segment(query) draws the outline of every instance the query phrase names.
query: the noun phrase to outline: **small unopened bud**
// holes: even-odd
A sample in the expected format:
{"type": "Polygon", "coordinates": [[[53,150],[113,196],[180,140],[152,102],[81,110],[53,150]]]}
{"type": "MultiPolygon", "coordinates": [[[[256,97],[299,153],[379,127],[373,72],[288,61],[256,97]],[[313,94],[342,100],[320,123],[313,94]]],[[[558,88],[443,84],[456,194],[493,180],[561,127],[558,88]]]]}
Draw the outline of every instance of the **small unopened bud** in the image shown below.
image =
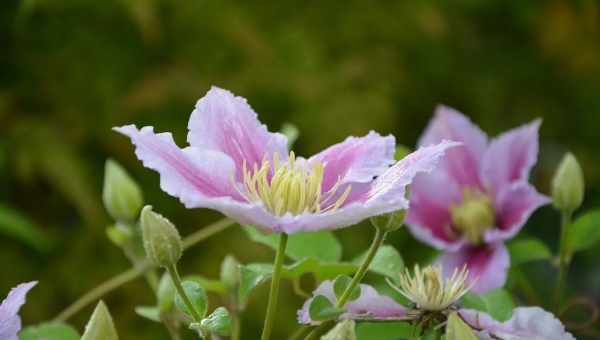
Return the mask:
{"type": "Polygon", "coordinates": [[[149,259],[157,265],[163,267],[167,267],[176,264],[182,255],[182,244],[180,236],[174,225],[160,214],[153,212],[151,206],[145,206],[142,211],[141,216],[141,225],[145,251],[149,259]]]}
{"type": "Polygon", "coordinates": [[[109,226],[106,230],[107,237],[116,245],[119,247],[123,247],[124,246],[131,241],[134,236],[134,232],[130,226],[117,222],[115,225],[109,226]]]}
{"type": "Polygon", "coordinates": [[[552,182],[552,194],[554,206],[561,211],[572,212],[576,210],[582,203],[584,195],[584,179],[583,172],[580,165],[575,157],[572,153],[567,153],[563,158],[557,169],[552,182]]]}
{"type": "Polygon", "coordinates": [[[117,162],[110,159],[106,161],[104,182],[102,198],[105,206],[111,217],[118,221],[129,222],[135,221],[143,205],[143,199],[141,190],[137,184],[117,162]]]}
{"type": "Polygon", "coordinates": [[[225,285],[228,291],[232,291],[235,290],[240,280],[240,274],[239,263],[233,255],[227,255],[224,259],[221,265],[220,278],[221,282],[225,285]]]}
{"type": "Polygon", "coordinates": [[[406,210],[399,210],[394,212],[386,214],[373,217],[370,220],[372,225],[382,231],[386,232],[390,232],[395,231],[402,227],[406,214],[406,210]]]}
{"type": "Polygon", "coordinates": [[[354,320],[349,319],[340,322],[331,330],[325,335],[320,339],[325,340],[356,340],[357,338],[355,330],[355,324],[354,320]]]}

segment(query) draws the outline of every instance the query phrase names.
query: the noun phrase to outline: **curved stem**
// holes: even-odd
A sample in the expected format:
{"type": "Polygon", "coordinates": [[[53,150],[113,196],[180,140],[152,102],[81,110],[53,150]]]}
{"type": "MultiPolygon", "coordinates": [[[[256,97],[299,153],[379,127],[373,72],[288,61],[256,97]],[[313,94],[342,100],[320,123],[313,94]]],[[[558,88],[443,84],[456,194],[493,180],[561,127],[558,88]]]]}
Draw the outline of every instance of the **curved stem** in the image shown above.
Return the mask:
{"type": "Polygon", "coordinates": [[[282,269],[285,256],[285,250],[287,245],[288,235],[283,232],[280,236],[279,245],[276,254],[274,262],[273,275],[271,280],[271,284],[267,309],[264,326],[261,338],[261,340],[269,340],[271,334],[275,317],[280,283],[282,269]]]}
{"type": "Polygon", "coordinates": [[[571,212],[562,212],[561,219],[561,231],[559,247],[559,270],[558,277],[555,294],[555,304],[556,311],[559,311],[562,301],[562,297],[565,286],[566,277],[568,270],[570,259],[570,249],[569,245],[570,241],[568,235],[568,229],[571,222],[571,212]]]}
{"type": "Polygon", "coordinates": [[[181,279],[177,270],[176,265],[171,265],[166,268],[170,276],[174,286],[178,294],[183,301],[186,306],[191,314],[192,317],[195,322],[200,322],[202,318],[190,300],[185,291],[182,285],[181,279]]]}
{"type": "MultiPolygon", "coordinates": [[[[388,232],[383,231],[379,228],[375,228],[376,232],[371,245],[363,262],[353,277],[352,281],[350,283],[346,288],[336,303],[336,308],[343,308],[348,301],[352,293],[362,280],[366,274],[378,250],[383,243],[388,232]]],[[[324,322],[313,330],[304,340],[313,340],[318,338],[331,324],[330,322],[324,322]]]]}
{"type": "MultiPolygon", "coordinates": [[[[58,314],[53,320],[56,322],[64,322],[88,305],[96,301],[106,294],[135,279],[155,267],[145,260],[137,266],[129,269],[107,280],[86,293],[58,314]]],[[[207,226],[191,234],[183,240],[183,248],[187,249],[196,244],[222,231],[235,224],[233,220],[225,218],[207,226]]]]}

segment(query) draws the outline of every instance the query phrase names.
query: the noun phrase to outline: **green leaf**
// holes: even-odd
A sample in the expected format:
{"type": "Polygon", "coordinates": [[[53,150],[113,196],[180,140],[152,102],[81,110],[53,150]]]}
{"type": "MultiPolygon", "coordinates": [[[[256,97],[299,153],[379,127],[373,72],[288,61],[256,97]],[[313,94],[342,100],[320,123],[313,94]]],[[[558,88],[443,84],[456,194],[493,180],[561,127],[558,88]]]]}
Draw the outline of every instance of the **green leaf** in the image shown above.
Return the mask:
{"type": "Polygon", "coordinates": [[[265,264],[250,264],[246,265],[240,265],[240,283],[238,293],[238,302],[243,306],[245,305],[252,290],[265,281],[271,277],[272,273],[272,266],[265,264]]]}
{"type": "Polygon", "coordinates": [[[532,238],[522,239],[513,241],[508,244],[508,249],[510,254],[511,264],[514,266],[525,263],[538,260],[546,260],[552,257],[551,251],[549,249],[542,241],[532,238]]]}
{"type": "MultiPolygon", "coordinates": [[[[297,261],[306,258],[315,258],[324,261],[334,262],[341,260],[342,250],[341,245],[337,239],[331,231],[320,231],[318,232],[313,232],[297,233],[289,236],[286,252],[286,255],[290,258],[297,261]]],[[[258,243],[264,244],[274,250],[277,249],[279,242],[279,235],[275,234],[265,234],[261,232],[254,227],[250,226],[245,226],[243,228],[250,239],[258,243]]]]}
{"type": "Polygon", "coordinates": [[[199,283],[204,289],[207,292],[219,294],[223,294],[226,292],[226,288],[222,281],[209,279],[200,275],[189,275],[184,277],[184,281],[185,280],[193,281],[199,283]]]}
{"type": "MultiPolygon", "coordinates": [[[[376,273],[390,278],[393,280],[397,280],[401,272],[404,268],[404,263],[402,258],[398,251],[393,246],[387,245],[383,245],[377,252],[369,268],[369,270],[376,273]]],[[[353,260],[352,263],[359,265],[362,263],[367,254],[366,252],[353,260]]]]}
{"type": "Polygon", "coordinates": [[[201,329],[207,332],[214,333],[223,336],[228,336],[231,331],[232,320],[230,315],[226,308],[222,307],[218,307],[217,309],[206,318],[202,320],[200,325],[201,329]]]}
{"type": "Polygon", "coordinates": [[[286,136],[288,140],[288,149],[291,149],[298,138],[300,133],[298,128],[294,125],[286,122],[282,126],[280,132],[286,136]]]}
{"type": "Polygon", "coordinates": [[[364,322],[356,325],[357,340],[396,340],[407,339],[411,336],[412,326],[407,322],[364,322]]]}
{"type": "Polygon", "coordinates": [[[339,275],[350,274],[354,273],[358,268],[355,264],[340,262],[322,262],[314,258],[306,258],[284,267],[283,277],[294,279],[299,277],[307,273],[313,273],[319,281],[336,278],[339,275]]]}
{"type": "Polygon", "coordinates": [[[80,338],[79,334],[74,328],[69,325],[62,323],[44,323],[39,325],[33,326],[29,326],[23,329],[19,334],[19,339],[22,340],[79,340],[80,338]]]}
{"type": "Polygon", "coordinates": [[[81,340],[118,340],[118,336],[110,313],[103,301],[100,301],[96,307],[92,315],[85,328],[85,330],[81,340]]]}
{"type": "MultiPolygon", "coordinates": [[[[339,275],[335,280],[333,286],[334,292],[338,300],[339,300],[352,280],[353,279],[346,275],[339,275]]],[[[352,301],[358,299],[361,294],[361,289],[359,285],[353,289],[348,301],[352,301]]]]}
{"type": "MultiPolygon", "coordinates": [[[[203,288],[198,282],[190,280],[186,280],[182,282],[182,286],[184,290],[186,295],[190,301],[193,307],[198,313],[202,318],[206,315],[208,304],[208,299],[205,291],[203,288]]],[[[179,294],[176,294],[175,299],[175,305],[184,313],[189,316],[193,316],[193,314],[183,300],[179,294]]]]}
{"type": "Polygon", "coordinates": [[[317,321],[321,321],[330,320],[335,318],[343,313],[344,309],[340,308],[336,308],[325,296],[321,295],[317,295],[311,302],[309,308],[309,314],[311,319],[317,321]]]}
{"type": "Polygon", "coordinates": [[[570,248],[573,252],[579,252],[590,248],[600,241],[600,210],[595,210],[586,213],[576,219],[568,228],[570,248]]]}
{"type": "Polygon", "coordinates": [[[47,252],[51,247],[52,243],[49,238],[49,236],[42,232],[40,227],[37,225],[25,215],[14,209],[8,206],[0,204],[0,233],[24,243],[39,252],[47,252]]]}
{"type": "Polygon", "coordinates": [[[136,313],[137,314],[142,317],[155,322],[161,322],[161,318],[160,315],[161,313],[159,308],[155,306],[138,306],[134,308],[136,313]]]}
{"type": "Polygon", "coordinates": [[[514,302],[510,294],[505,289],[496,289],[483,294],[478,295],[469,291],[461,300],[461,306],[465,308],[473,309],[488,313],[495,319],[502,322],[507,320],[511,317],[515,307],[514,302]]]}
{"type": "Polygon", "coordinates": [[[478,340],[474,333],[470,326],[469,326],[458,316],[457,312],[453,312],[449,315],[446,327],[446,340],[478,340]]]}

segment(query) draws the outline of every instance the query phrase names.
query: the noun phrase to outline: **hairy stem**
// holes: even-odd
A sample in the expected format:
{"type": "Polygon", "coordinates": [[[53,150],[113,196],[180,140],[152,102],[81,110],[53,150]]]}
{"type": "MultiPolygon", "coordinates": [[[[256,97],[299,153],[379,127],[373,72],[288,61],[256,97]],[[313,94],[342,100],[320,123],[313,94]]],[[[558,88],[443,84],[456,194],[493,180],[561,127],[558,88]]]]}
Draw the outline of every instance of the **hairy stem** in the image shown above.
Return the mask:
{"type": "Polygon", "coordinates": [[[559,247],[559,270],[558,277],[555,294],[555,305],[556,311],[559,311],[561,306],[563,293],[565,286],[566,277],[568,270],[570,259],[569,259],[571,250],[569,245],[570,241],[568,235],[568,229],[571,223],[571,217],[572,213],[568,212],[562,212],[561,221],[561,231],[559,247]]]}
{"type": "MultiPolygon", "coordinates": [[[[138,265],[113,277],[97,286],[83,295],[58,314],[53,320],[57,322],[64,322],[81,310],[90,304],[95,302],[108,293],[137,278],[154,267],[147,260],[138,265]]],[[[203,228],[186,237],[183,241],[184,250],[196,244],[222,231],[235,224],[235,222],[227,218],[225,218],[203,228]]]]}
{"type": "Polygon", "coordinates": [[[280,236],[279,245],[276,254],[274,262],[273,275],[271,280],[271,284],[267,309],[261,340],[269,340],[271,335],[276,314],[278,296],[282,270],[285,256],[285,250],[287,245],[288,235],[283,232],[280,236]]]}

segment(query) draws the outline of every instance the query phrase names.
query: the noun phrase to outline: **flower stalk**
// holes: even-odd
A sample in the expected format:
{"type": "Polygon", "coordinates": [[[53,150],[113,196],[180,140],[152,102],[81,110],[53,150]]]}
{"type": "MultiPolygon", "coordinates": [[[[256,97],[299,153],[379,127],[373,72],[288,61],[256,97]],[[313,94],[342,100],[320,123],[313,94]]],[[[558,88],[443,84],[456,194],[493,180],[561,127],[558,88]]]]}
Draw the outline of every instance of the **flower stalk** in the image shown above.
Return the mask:
{"type": "Polygon", "coordinates": [[[274,262],[273,274],[271,282],[268,304],[261,340],[266,340],[270,339],[273,327],[276,312],[281,276],[285,254],[286,246],[287,248],[288,235],[284,233],[281,233],[279,243],[274,262]]]}
{"type": "Polygon", "coordinates": [[[558,278],[556,287],[555,298],[555,306],[557,311],[559,310],[562,302],[563,291],[565,287],[566,276],[568,271],[570,254],[569,240],[569,236],[568,229],[571,223],[571,218],[572,214],[569,212],[561,212],[561,228],[559,248],[559,267],[558,278]]]}

